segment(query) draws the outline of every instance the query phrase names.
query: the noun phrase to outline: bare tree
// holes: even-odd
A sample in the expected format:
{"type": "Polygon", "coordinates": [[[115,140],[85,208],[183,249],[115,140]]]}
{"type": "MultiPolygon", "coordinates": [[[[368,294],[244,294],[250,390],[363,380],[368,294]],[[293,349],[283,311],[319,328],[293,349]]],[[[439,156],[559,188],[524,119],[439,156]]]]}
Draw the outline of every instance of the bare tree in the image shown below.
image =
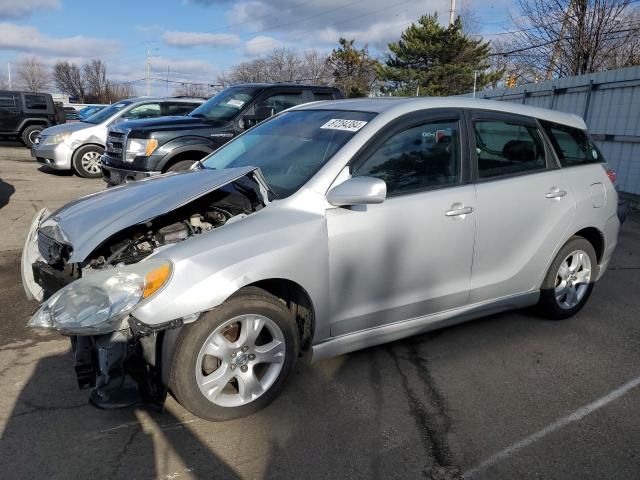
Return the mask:
{"type": "Polygon", "coordinates": [[[174,96],[180,96],[202,98],[209,98],[212,94],[211,87],[203,84],[183,83],[177,87],[174,91],[174,96]]]}
{"type": "Polygon", "coordinates": [[[50,75],[43,63],[39,61],[36,57],[28,57],[17,64],[17,74],[18,84],[25,90],[33,92],[44,91],[50,84],[50,75]]]}
{"type": "MultiPolygon", "coordinates": [[[[607,68],[612,58],[619,58],[621,52],[627,51],[627,46],[637,40],[640,30],[640,24],[634,23],[630,6],[635,0],[518,0],[520,16],[512,19],[513,26],[518,32],[513,38],[512,47],[513,55],[534,67],[546,78],[585,74],[602,70],[607,68]]],[[[637,55],[631,54],[626,61],[637,61],[637,55]]]]}
{"type": "Polygon", "coordinates": [[[105,96],[104,103],[112,103],[117,101],[135,96],[135,92],[131,83],[112,83],[107,81],[105,89],[105,96]]]}
{"type": "Polygon", "coordinates": [[[0,90],[8,90],[9,88],[9,83],[7,77],[3,75],[0,75],[0,90]]]}
{"type": "Polygon", "coordinates": [[[108,83],[106,75],[106,66],[100,59],[94,59],[87,63],[83,67],[84,81],[87,87],[89,95],[93,101],[100,102],[104,102],[108,101],[108,83]]]}
{"type": "Polygon", "coordinates": [[[80,103],[84,103],[86,95],[86,88],[85,81],[82,75],[81,69],[77,65],[67,62],[63,62],[59,61],[54,65],[53,76],[56,87],[62,92],[72,97],[75,97],[80,103]]]}
{"type": "Polygon", "coordinates": [[[295,50],[283,48],[274,50],[267,56],[236,65],[228,72],[218,76],[218,81],[224,85],[257,82],[282,83],[314,83],[327,84],[330,80],[330,75],[325,64],[327,58],[312,50],[301,54],[295,50]]]}

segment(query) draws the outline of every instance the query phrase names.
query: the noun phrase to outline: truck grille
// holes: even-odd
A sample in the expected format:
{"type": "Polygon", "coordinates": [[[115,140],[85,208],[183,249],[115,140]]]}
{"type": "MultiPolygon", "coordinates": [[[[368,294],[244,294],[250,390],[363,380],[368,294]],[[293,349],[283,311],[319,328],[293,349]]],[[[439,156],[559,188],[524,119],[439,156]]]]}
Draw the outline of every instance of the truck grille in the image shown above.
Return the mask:
{"type": "Polygon", "coordinates": [[[124,148],[125,138],[125,134],[121,132],[109,131],[107,136],[106,147],[106,153],[111,157],[117,159],[122,159],[122,153],[124,148]]]}

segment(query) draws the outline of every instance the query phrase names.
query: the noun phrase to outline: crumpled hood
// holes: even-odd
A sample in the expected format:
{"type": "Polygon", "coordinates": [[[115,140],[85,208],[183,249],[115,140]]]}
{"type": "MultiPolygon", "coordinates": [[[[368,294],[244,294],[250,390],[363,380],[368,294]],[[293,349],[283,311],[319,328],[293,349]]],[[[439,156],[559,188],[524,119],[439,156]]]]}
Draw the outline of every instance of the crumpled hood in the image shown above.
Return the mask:
{"type": "Polygon", "coordinates": [[[58,227],[63,237],[74,248],[68,262],[76,263],[84,261],[89,254],[105,240],[127,227],[142,223],[169,212],[201,196],[236,180],[258,169],[257,167],[246,167],[218,170],[204,169],[163,175],[112,188],[77,199],[56,211],[42,223],[41,227],[58,227]]]}
{"type": "Polygon", "coordinates": [[[47,128],[42,131],[41,135],[49,136],[67,132],[73,132],[97,126],[89,123],[79,122],[75,122],[73,123],[67,123],[53,126],[47,128]]]}

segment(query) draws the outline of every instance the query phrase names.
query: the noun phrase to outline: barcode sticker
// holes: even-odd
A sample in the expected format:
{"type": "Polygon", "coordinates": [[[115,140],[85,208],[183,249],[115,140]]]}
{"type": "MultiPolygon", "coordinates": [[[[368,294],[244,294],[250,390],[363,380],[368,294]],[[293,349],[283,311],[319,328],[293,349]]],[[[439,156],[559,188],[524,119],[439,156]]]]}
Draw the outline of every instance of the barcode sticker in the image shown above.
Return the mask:
{"type": "Polygon", "coordinates": [[[329,129],[347,131],[354,132],[358,131],[368,123],[367,121],[352,120],[342,119],[332,119],[320,127],[322,129],[329,129]]]}

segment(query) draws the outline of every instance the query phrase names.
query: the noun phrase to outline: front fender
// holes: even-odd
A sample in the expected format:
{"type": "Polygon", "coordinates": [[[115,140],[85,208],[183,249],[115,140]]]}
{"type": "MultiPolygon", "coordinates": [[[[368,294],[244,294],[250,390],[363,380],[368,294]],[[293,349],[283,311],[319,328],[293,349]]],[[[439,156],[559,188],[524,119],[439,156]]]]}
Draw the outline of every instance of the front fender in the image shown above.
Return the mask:
{"type": "Polygon", "coordinates": [[[161,171],[176,157],[186,152],[201,152],[203,157],[214,151],[220,145],[206,138],[195,136],[189,137],[180,137],[170,141],[160,147],[154,154],[149,166],[149,170],[161,171]]]}
{"type": "Polygon", "coordinates": [[[167,258],[173,262],[174,270],[169,284],[156,297],[133,312],[133,316],[147,325],[155,325],[210,310],[221,304],[240,288],[262,280],[278,278],[290,280],[302,286],[310,296],[316,316],[316,339],[324,338],[329,335],[327,322],[321,321],[328,314],[328,252],[326,223],[323,215],[284,208],[272,205],[243,219],[176,245],[158,253],[155,258],[167,258]]]}

